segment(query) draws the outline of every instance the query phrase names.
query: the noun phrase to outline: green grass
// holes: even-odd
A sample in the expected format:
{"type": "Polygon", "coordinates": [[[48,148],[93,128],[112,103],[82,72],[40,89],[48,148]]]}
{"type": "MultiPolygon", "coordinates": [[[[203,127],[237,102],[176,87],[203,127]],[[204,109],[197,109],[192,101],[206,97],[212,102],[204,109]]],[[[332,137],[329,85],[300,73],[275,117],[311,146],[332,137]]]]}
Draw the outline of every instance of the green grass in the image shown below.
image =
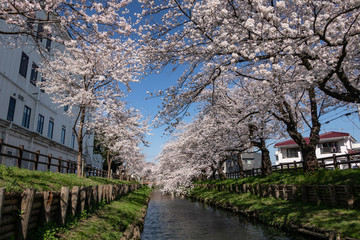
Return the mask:
{"type": "Polygon", "coordinates": [[[128,226],[136,221],[145,205],[151,191],[152,190],[144,185],[142,188],[121,198],[118,200],[106,205],[101,209],[97,211],[87,219],[83,219],[77,224],[67,229],[62,229],[62,232],[57,236],[63,239],[82,239],[107,239],[105,240],[119,239],[128,226]]]}
{"type": "Polygon", "coordinates": [[[6,192],[21,192],[27,188],[34,188],[38,191],[43,191],[47,190],[56,191],[61,189],[61,187],[85,186],[89,186],[111,184],[128,184],[131,182],[116,180],[109,180],[105,178],[95,177],[79,178],[74,174],[67,174],[48,172],[25,170],[27,169],[21,169],[14,167],[8,167],[0,164],[0,188],[6,188],[6,192]]]}
{"type": "Polygon", "coordinates": [[[305,173],[301,171],[288,173],[273,173],[272,175],[264,177],[262,176],[249,177],[241,179],[214,180],[196,182],[201,183],[224,184],[229,185],[234,183],[245,184],[281,184],[306,185],[319,184],[317,185],[338,184],[340,185],[343,184],[360,185],[360,169],[332,170],[322,169],[317,171],[309,173],[305,173]]]}
{"type": "Polygon", "coordinates": [[[275,226],[282,227],[286,227],[292,224],[300,224],[303,226],[315,226],[316,228],[336,231],[344,237],[351,237],[360,239],[360,212],[357,210],[335,209],[328,209],[322,206],[316,206],[306,205],[296,202],[292,202],[280,199],[276,199],[271,197],[263,198],[253,195],[249,193],[241,194],[226,192],[221,192],[214,190],[208,190],[197,187],[192,190],[190,196],[191,198],[200,199],[210,203],[216,203],[223,207],[234,206],[243,211],[250,210],[259,213],[260,220],[275,226]]]}

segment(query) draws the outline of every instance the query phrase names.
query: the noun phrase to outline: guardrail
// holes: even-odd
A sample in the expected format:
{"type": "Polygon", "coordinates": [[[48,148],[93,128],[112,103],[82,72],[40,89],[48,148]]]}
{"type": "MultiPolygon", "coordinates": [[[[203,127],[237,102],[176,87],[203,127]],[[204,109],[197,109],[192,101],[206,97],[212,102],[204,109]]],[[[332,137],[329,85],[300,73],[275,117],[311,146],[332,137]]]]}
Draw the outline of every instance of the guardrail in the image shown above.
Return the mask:
{"type": "MultiPolygon", "coordinates": [[[[19,168],[23,168],[32,170],[49,171],[63,173],[76,173],[77,169],[77,163],[73,161],[69,160],[65,160],[60,157],[55,157],[51,154],[45,155],[46,154],[41,154],[39,150],[34,152],[29,150],[24,149],[23,145],[18,146],[11,145],[3,142],[3,139],[0,139],[0,163],[2,164],[6,161],[11,164],[19,168]],[[5,153],[3,152],[6,147],[7,151],[13,154],[5,153]],[[29,165],[26,167],[26,163],[29,165]]],[[[84,166],[84,173],[88,176],[107,177],[107,171],[98,169],[91,166],[84,166]]],[[[120,179],[120,175],[114,174],[111,176],[116,179],[120,179]]]]}
{"type": "MultiPolygon", "coordinates": [[[[318,158],[318,162],[320,163],[320,168],[335,169],[339,169],[337,168],[343,169],[356,168],[360,167],[360,152],[348,154],[339,155],[333,154],[333,156],[329,157],[322,158],[318,158]]],[[[284,163],[272,166],[272,171],[281,173],[294,171],[303,170],[304,166],[303,161],[297,162],[296,161],[289,163],[284,163]]],[[[246,177],[260,175],[261,175],[261,168],[255,168],[246,170],[241,174],[240,172],[234,172],[226,173],[226,177],[235,179],[236,178],[240,178],[242,174],[245,178],[246,177]]],[[[216,175],[214,179],[218,179],[218,175],[216,175]]]]}

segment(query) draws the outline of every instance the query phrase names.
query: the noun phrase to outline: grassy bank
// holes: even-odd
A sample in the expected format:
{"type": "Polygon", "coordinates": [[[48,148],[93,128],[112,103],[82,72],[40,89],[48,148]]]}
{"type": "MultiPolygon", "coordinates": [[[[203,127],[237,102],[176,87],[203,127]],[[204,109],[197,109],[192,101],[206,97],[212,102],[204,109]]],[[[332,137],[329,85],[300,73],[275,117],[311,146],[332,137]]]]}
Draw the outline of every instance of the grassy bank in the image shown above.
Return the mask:
{"type": "Polygon", "coordinates": [[[111,184],[125,184],[130,183],[126,181],[114,180],[107,180],[106,178],[94,177],[89,177],[79,178],[74,174],[67,174],[48,172],[25,170],[27,169],[21,169],[14,167],[7,167],[3,165],[0,165],[0,188],[6,188],[6,191],[22,191],[26,188],[34,188],[38,191],[42,191],[47,190],[56,191],[61,189],[61,187],[85,186],[89,186],[111,184]]]}
{"type": "Polygon", "coordinates": [[[127,227],[137,221],[143,210],[146,206],[151,190],[148,186],[144,186],[138,190],[120,198],[107,205],[101,205],[99,209],[91,213],[84,212],[76,218],[72,219],[63,227],[58,227],[53,224],[46,226],[39,231],[32,234],[32,239],[42,239],[46,240],[53,239],[83,239],[81,240],[90,239],[104,239],[109,240],[116,239],[120,239],[127,227]]]}
{"type": "Polygon", "coordinates": [[[229,185],[234,183],[245,184],[283,184],[304,185],[308,185],[315,184],[319,185],[336,184],[343,185],[341,184],[360,185],[360,169],[333,170],[321,169],[314,172],[309,173],[305,173],[301,171],[296,172],[284,173],[273,173],[272,175],[264,177],[262,176],[249,177],[241,179],[229,179],[221,181],[219,180],[212,180],[197,182],[200,183],[227,184],[229,185]]]}
{"type": "Polygon", "coordinates": [[[300,203],[277,199],[271,197],[267,198],[262,198],[249,193],[243,194],[239,194],[227,192],[221,192],[214,190],[208,190],[197,187],[192,190],[190,197],[194,199],[199,200],[222,207],[245,213],[248,212],[255,213],[260,221],[274,226],[291,229],[295,226],[314,228],[322,230],[326,230],[335,231],[343,237],[350,237],[360,239],[360,212],[356,210],[334,209],[325,209],[327,207],[306,205],[300,203]]]}

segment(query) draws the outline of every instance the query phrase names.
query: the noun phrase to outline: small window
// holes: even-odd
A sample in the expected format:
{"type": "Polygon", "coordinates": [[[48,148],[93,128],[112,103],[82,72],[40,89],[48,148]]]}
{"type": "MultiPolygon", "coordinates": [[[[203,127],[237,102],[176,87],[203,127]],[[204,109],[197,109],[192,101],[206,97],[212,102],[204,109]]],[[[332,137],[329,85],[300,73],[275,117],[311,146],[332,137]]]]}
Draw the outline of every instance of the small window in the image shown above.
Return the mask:
{"type": "Polygon", "coordinates": [[[51,139],[53,138],[54,123],[55,122],[51,119],[50,118],[48,128],[48,132],[47,137],[51,139]]]}
{"type": "Polygon", "coordinates": [[[14,119],[15,109],[16,103],[16,99],[12,97],[10,97],[9,105],[8,109],[7,120],[9,121],[13,121],[14,119]]]}
{"type": "Polygon", "coordinates": [[[19,74],[22,75],[25,79],[27,75],[27,70],[29,61],[29,57],[23,52],[22,53],[20,65],[19,74]]]}
{"type": "Polygon", "coordinates": [[[67,106],[64,106],[64,111],[67,112],[69,108],[69,105],[65,105],[67,106]]]}
{"type": "Polygon", "coordinates": [[[29,128],[30,124],[31,108],[29,108],[29,107],[25,105],[23,115],[22,126],[26,128],[29,128]]]}
{"type": "Polygon", "coordinates": [[[44,119],[44,115],[43,117],[40,113],[38,117],[37,132],[41,134],[43,133],[44,119]]]}
{"type": "Polygon", "coordinates": [[[65,140],[66,128],[65,126],[62,126],[61,133],[61,143],[64,144],[65,144],[65,140]]]}
{"type": "Polygon", "coordinates": [[[50,51],[51,47],[51,42],[52,42],[51,38],[51,34],[46,35],[48,36],[46,39],[46,47],[47,51],[50,51]]]}
{"type": "Polygon", "coordinates": [[[75,133],[72,133],[71,140],[71,148],[74,148],[75,146],[75,133]]]}
{"type": "Polygon", "coordinates": [[[34,21],[32,19],[28,18],[27,17],[26,24],[27,22],[28,29],[30,29],[32,31],[34,28],[34,21]]]}
{"type": "Polygon", "coordinates": [[[36,86],[37,79],[38,73],[37,68],[38,70],[38,66],[34,63],[32,63],[31,75],[30,80],[31,84],[35,85],[36,86]]]}
{"type": "Polygon", "coordinates": [[[326,142],[321,144],[321,152],[322,154],[331,153],[336,153],[341,152],[338,150],[340,150],[338,146],[337,142],[326,142]]]}
{"type": "Polygon", "coordinates": [[[288,148],[287,151],[287,158],[298,158],[298,156],[299,148],[288,148]]]}
{"type": "Polygon", "coordinates": [[[44,29],[43,25],[44,27],[43,23],[39,23],[38,26],[37,37],[39,41],[42,41],[44,29]]]}
{"type": "MultiPolygon", "coordinates": [[[[40,92],[45,93],[44,87],[41,86],[40,88],[40,92]]],[[[46,82],[46,79],[42,77],[41,80],[41,82],[46,82]]]]}

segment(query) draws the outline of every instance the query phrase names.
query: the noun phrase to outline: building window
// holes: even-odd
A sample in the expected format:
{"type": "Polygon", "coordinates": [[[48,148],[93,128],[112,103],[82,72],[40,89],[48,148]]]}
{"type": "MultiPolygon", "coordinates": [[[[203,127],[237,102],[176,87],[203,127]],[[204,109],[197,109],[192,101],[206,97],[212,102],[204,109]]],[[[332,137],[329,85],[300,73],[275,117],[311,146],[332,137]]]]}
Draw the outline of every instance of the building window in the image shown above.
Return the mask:
{"type": "Polygon", "coordinates": [[[50,51],[51,47],[51,42],[52,42],[51,38],[51,34],[48,34],[46,40],[46,47],[47,51],[50,51]]]}
{"type": "Polygon", "coordinates": [[[34,63],[32,63],[31,75],[30,80],[31,83],[36,86],[37,79],[38,73],[37,68],[38,70],[38,66],[34,63]]]}
{"type": "Polygon", "coordinates": [[[39,113],[37,127],[37,132],[41,134],[43,133],[44,120],[44,116],[43,116],[40,114],[39,113]]]}
{"type": "Polygon", "coordinates": [[[22,126],[26,128],[29,128],[30,124],[31,108],[29,108],[29,107],[25,105],[24,109],[22,122],[22,126]]]}
{"type": "MultiPolygon", "coordinates": [[[[40,92],[45,93],[44,87],[40,85],[40,92]]],[[[41,82],[46,82],[46,79],[42,77],[41,78],[41,82]]]]}
{"type": "Polygon", "coordinates": [[[338,147],[337,142],[326,142],[321,144],[320,143],[321,153],[321,154],[332,153],[338,153],[340,149],[338,147]]]}
{"type": "Polygon", "coordinates": [[[12,97],[10,97],[9,105],[8,109],[7,120],[9,121],[13,121],[14,119],[15,109],[16,103],[16,99],[12,97]]]}
{"type": "Polygon", "coordinates": [[[29,61],[29,57],[23,52],[22,51],[21,61],[20,65],[19,74],[23,76],[25,78],[26,78],[28,65],[29,61]]]}
{"type": "Polygon", "coordinates": [[[298,158],[298,156],[299,148],[288,148],[287,151],[287,158],[298,158]]]}
{"type": "Polygon", "coordinates": [[[39,23],[38,26],[37,36],[38,40],[42,41],[44,29],[43,25],[44,27],[43,23],[39,23]]]}
{"type": "Polygon", "coordinates": [[[51,139],[53,138],[54,123],[55,122],[51,119],[50,118],[48,128],[48,132],[47,137],[51,139]]]}
{"type": "Polygon", "coordinates": [[[71,140],[71,148],[74,148],[75,146],[75,133],[72,133],[71,140]]]}
{"type": "Polygon", "coordinates": [[[69,105],[65,105],[64,107],[64,111],[67,112],[69,108],[69,105]]]}
{"type": "Polygon", "coordinates": [[[65,144],[65,138],[66,130],[65,126],[62,126],[61,133],[61,143],[64,144],[65,144]]]}

